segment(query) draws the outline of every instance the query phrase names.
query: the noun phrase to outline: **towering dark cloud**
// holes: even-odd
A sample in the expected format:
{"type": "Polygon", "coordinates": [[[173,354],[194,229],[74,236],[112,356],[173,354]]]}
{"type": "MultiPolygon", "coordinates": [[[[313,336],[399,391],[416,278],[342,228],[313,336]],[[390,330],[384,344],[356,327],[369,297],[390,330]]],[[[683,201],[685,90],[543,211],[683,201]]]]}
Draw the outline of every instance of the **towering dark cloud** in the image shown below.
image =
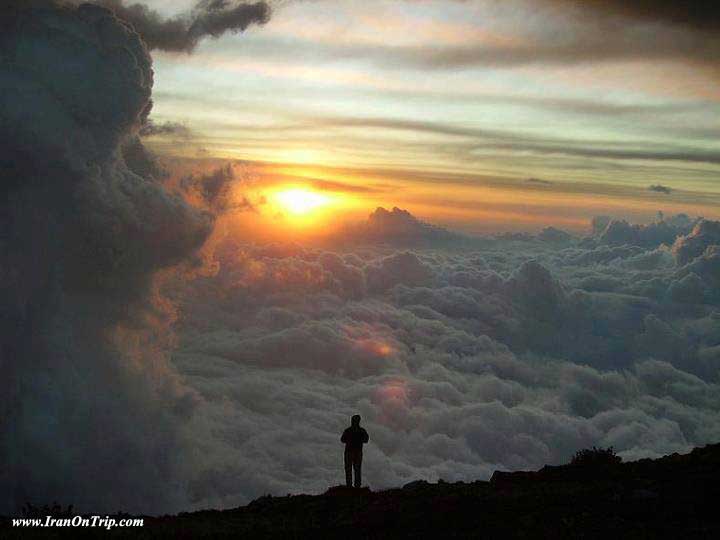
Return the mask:
{"type": "Polygon", "coordinates": [[[143,39],[149,48],[167,51],[192,52],[200,40],[210,36],[216,38],[228,32],[242,32],[253,24],[263,25],[270,19],[271,11],[269,4],[263,1],[249,3],[230,0],[200,0],[190,12],[173,18],[165,18],[156,11],[141,3],[130,4],[123,0],[93,0],[95,3],[111,9],[119,18],[130,23],[143,39]]]}
{"type": "Polygon", "coordinates": [[[176,489],[183,452],[182,428],[197,400],[195,392],[183,386],[165,354],[172,315],[158,295],[158,273],[184,261],[205,241],[213,221],[164,189],[136,135],[149,110],[153,78],[149,53],[134,30],[110,11],[97,5],[61,6],[49,1],[20,4],[3,22],[0,50],[4,65],[0,76],[0,194],[0,302],[3,307],[0,317],[0,462],[0,512],[14,512],[26,502],[43,504],[55,500],[101,511],[181,508],[186,496],[176,489]]]}

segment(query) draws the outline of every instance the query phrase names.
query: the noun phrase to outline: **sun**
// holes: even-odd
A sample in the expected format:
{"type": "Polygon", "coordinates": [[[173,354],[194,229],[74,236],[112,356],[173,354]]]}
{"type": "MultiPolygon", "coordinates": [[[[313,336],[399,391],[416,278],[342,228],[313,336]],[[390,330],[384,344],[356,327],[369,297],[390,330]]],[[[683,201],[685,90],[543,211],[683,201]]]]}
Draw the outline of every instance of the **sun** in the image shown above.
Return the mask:
{"type": "Polygon", "coordinates": [[[284,210],[292,214],[299,216],[306,215],[316,209],[329,203],[330,199],[326,196],[316,192],[301,188],[293,188],[277,192],[275,198],[279,206],[284,210]]]}

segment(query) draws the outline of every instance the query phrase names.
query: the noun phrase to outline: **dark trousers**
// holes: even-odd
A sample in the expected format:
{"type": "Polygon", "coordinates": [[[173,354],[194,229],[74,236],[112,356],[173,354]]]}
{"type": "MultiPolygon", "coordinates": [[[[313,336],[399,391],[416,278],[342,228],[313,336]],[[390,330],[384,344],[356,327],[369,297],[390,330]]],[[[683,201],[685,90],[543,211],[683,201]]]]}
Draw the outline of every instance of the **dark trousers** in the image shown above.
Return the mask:
{"type": "Polygon", "coordinates": [[[359,488],[361,485],[361,479],[362,459],[363,455],[362,450],[358,450],[346,449],[344,455],[344,463],[346,479],[346,487],[352,487],[353,471],[354,469],[354,487],[359,488]]]}

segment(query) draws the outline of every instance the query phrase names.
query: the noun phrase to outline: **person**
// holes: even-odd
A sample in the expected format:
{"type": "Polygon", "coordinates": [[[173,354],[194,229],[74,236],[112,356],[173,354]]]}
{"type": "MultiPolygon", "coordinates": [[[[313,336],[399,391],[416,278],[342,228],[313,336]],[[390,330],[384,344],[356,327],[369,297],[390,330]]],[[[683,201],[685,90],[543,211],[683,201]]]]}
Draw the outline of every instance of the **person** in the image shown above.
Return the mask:
{"type": "Polygon", "coordinates": [[[344,463],[347,487],[352,487],[353,483],[353,470],[354,472],[354,487],[359,488],[362,483],[361,479],[363,448],[363,444],[368,443],[369,437],[367,431],[360,426],[361,419],[360,415],[354,415],[351,419],[351,426],[345,429],[341,437],[341,442],[345,444],[344,459],[344,463]]]}

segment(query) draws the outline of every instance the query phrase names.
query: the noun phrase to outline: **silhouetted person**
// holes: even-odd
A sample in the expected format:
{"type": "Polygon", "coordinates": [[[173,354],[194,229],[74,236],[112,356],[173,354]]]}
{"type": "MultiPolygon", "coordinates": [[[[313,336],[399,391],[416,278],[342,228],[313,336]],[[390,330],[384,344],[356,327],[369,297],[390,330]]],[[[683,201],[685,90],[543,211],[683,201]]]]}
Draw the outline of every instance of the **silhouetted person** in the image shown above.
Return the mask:
{"type": "Polygon", "coordinates": [[[360,426],[361,415],[354,415],[351,420],[351,426],[343,431],[341,442],[345,443],[344,460],[347,487],[352,487],[352,473],[354,469],[354,487],[359,488],[361,485],[361,475],[363,451],[363,445],[369,441],[369,436],[365,429],[360,426]]]}

